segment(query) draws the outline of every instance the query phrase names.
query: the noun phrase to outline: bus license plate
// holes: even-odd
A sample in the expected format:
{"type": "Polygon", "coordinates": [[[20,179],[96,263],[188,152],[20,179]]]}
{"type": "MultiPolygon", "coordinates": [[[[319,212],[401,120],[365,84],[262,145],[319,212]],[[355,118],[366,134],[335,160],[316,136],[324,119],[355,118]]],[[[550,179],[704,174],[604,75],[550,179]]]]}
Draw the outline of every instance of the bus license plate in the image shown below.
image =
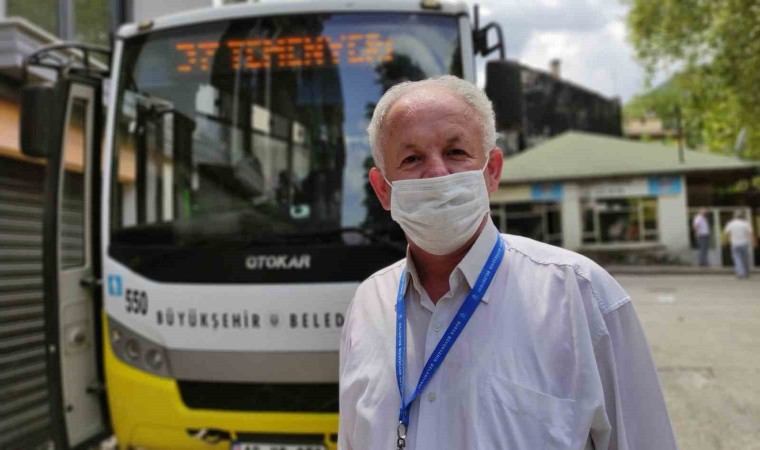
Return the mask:
{"type": "Polygon", "coordinates": [[[264,443],[236,442],[231,445],[231,450],[326,450],[325,445],[313,444],[286,444],[264,443]]]}

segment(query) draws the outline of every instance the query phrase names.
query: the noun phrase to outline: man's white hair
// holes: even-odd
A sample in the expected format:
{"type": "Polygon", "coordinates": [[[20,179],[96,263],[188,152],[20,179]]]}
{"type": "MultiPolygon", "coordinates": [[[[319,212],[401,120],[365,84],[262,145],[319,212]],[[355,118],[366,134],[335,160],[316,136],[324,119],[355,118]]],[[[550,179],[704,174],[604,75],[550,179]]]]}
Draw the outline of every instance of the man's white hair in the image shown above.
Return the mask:
{"type": "Polygon", "coordinates": [[[388,113],[397,100],[417,89],[432,86],[438,86],[443,87],[460,96],[468,106],[473,109],[482,127],[484,150],[485,155],[496,146],[496,139],[495,118],[492,103],[481,89],[469,82],[450,75],[412,82],[408,81],[395,85],[383,95],[376,106],[368,128],[369,139],[375,166],[383,172],[385,172],[382,148],[381,147],[384,122],[388,113]]]}

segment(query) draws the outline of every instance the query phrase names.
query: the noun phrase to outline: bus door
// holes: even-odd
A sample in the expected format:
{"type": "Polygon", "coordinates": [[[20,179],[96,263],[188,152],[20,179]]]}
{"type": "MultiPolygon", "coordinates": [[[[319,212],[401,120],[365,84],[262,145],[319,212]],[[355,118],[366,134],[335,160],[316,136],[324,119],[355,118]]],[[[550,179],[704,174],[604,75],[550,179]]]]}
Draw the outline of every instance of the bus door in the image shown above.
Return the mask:
{"type": "Polygon", "coordinates": [[[110,433],[103,381],[100,320],[101,308],[99,248],[100,224],[100,155],[102,103],[101,78],[60,72],[57,82],[25,87],[22,97],[21,148],[26,155],[46,158],[43,224],[43,289],[46,365],[50,419],[53,448],[60,449],[87,448],[110,433]]]}

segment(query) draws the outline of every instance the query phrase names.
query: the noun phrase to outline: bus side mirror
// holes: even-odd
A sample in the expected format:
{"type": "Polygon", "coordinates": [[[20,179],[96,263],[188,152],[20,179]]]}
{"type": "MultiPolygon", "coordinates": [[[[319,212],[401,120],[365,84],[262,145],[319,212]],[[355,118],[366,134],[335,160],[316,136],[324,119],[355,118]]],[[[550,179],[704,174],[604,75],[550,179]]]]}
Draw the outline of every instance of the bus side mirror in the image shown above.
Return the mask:
{"type": "Polygon", "coordinates": [[[496,126],[498,131],[519,129],[522,125],[523,117],[523,96],[521,68],[518,62],[504,60],[494,60],[488,62],[486,66],[486,79],[485,90],[486,94],[492,102],[496,118],[496,126]]]}
{"type": "Polygon", "coordinates": [[[484,57],[498,50],[500,59],[505,59],[505,47],[502,28],[497,22],[492,22],[481,28],[480,26],[479,5],[475,4],[473,8],[473,42],[474,52],[477,56],[479,54],[484,57]],[[488,37],[491,30],[496,31],[496,41],[493,45],[489,45],[489,41],[488,37]]]}
{"type": "Polygon", "coordinates": [[[45,158],[49,157],[61,147],[57,137],[59,135],[61,123],[58,119],[59,113],[63,105],[58,99],[56,84],[36,84],[24,86],[22,90],[20,130],[20,147],[23,154],[27,156],[45,158]]]}

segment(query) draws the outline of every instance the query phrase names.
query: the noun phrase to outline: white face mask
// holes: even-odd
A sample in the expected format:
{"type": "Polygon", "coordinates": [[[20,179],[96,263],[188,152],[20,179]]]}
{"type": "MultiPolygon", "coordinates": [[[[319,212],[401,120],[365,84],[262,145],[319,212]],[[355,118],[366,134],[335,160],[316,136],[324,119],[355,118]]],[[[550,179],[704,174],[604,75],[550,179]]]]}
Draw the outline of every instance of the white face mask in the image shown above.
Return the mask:
{"type": "Polygon", "coordinates": [[[447,255],[460,248],[474,235],[482,221],[485,214],[490,211],[490,203],[483,173],[487,167],[487,161],[484,169],[464,172],[433,178],[398,180],[391,183],[386,180],[392,187],[391,200],[391,216],[401,227],[409,239],[426,252],[435,255],[447,255]]]}

